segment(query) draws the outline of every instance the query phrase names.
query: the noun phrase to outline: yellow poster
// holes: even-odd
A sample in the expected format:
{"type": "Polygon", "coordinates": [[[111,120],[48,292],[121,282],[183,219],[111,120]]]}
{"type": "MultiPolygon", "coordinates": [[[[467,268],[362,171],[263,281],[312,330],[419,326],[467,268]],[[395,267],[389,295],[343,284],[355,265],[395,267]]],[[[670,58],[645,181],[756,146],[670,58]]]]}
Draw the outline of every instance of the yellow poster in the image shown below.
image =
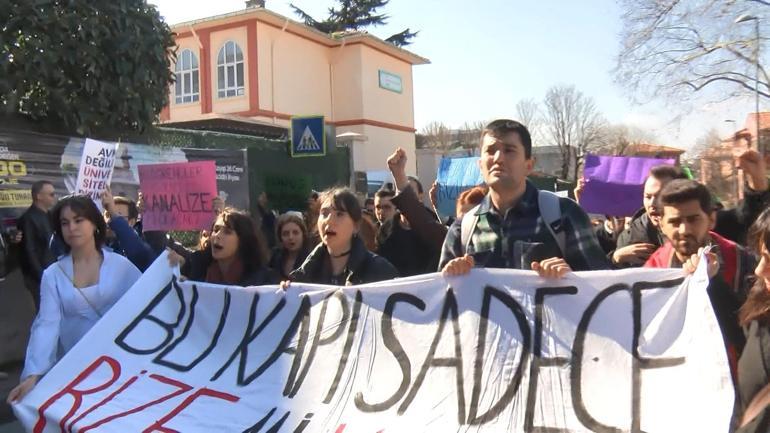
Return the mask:
{"type": "Polygon", "coordinates": [[[32,201],[31,193],[30,189],[9,189],[7,190],[0,190],[0,208],[11,208],[26,207],[31,205],[32,201]]]}

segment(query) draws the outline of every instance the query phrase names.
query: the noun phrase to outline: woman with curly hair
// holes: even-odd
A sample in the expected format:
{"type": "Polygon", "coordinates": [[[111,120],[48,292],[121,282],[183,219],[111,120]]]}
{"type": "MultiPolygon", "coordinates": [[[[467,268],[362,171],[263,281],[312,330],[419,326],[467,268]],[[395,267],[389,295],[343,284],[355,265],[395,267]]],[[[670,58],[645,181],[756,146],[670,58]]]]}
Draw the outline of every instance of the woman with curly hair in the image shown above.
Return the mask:
{"type": "Polygon", "coordinates": [[[251,217],[243,211],[228,207],[219,213],[201,250],[193,252],[187,261],[174,253],[170,253],[172,263],[182,262],[181,274],[191,280],[220,284],[246,286],[273,284],[279,282],[278,275],[267,267],[268,255],[265,242],[260,231],[251,217]]]}

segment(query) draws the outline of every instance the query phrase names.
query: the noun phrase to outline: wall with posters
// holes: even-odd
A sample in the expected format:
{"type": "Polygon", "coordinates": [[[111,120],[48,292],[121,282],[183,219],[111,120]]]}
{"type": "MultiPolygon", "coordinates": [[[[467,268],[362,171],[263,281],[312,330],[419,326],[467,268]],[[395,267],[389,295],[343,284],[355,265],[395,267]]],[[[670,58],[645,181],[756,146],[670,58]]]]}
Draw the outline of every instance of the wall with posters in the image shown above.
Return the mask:
{"type": "MultiPolygon", "coordinates": [[[[57,192],[61,197],[74,191],[81,157],[85,140],[81,138],[39,134],[30,132],[0,131],[0,216],[8,227],[14,225],[13,221],[31,204],[30,187],[36,181],[44,179],[53,182],[57,192]],[[1,171],[4,163],[7,170],[1,171]]],[[[242,150],[219,150],[189,149],[166,146],[158,146],[120,142],[117,148],[117,156],[112,179],[112,187],[114,195],[122,195],[136,199],[139,189],[138,166],[144,164],[209,160],[216,161],[218,177],[218,192],[227,198],[228,205],[248,209],[250,204],[248,190],[249,186],[246,161],[246,152],[242,150]]]]}
{"type": "MultiPolygon", "coordinates": [[[[323,157],[291,159],[286,141],[268,140],[258,137],[213,132],[159,128],[144,135],[125,140],[120,143],[112,180],[114,193],[136,198],[138,189],[138,165],[155,163],[212,160],[216,161],[219,192],[225,198],[228,205],[253,211],[260,192],[265,191],[270,177],[280,177],[283,182],[293,179],[305,189],[297,193],[292,200],[278,200],[280,210],[305,208],[305,199],[312,189],[323,189],[330,186],[347,184],[349,177],[347,149],[330,146],[328,154],[323,157]]],[[[0,217],[10,224],[31,204],[30,188],[33,182],[42,179],[52,180],[58,193],[63,196],[73,190],[84,143],[84,138],[38,133],[33,131],[0,128],[0,217]]],[[[93,137],[105,141],[111,141],[102,137],[93,137]]]]}
{"type": "Polygon", "coordinates": [[[252,136],[205,131],[182,130],[170,128],[159,128],[159,135],[151,137],[148,142],[154,144],[169,145],[190,148],[246,149],[252,211],[255,210],[258,195],[265,190],[270,194],[271,179],[275,178],[282,183],[289,182],[295,185],[294,194],[288,197],[272,197],[271,202],[276,210],[304,210],[306,206],[306,199],[312,189],[321,190],[337,185],[348,185],[350,178],[348,148],[334,146],[334,128],[327,128],[327,155],[320,157],[290,158],[289,141],[277,140],[270,140],[252,136]]]}

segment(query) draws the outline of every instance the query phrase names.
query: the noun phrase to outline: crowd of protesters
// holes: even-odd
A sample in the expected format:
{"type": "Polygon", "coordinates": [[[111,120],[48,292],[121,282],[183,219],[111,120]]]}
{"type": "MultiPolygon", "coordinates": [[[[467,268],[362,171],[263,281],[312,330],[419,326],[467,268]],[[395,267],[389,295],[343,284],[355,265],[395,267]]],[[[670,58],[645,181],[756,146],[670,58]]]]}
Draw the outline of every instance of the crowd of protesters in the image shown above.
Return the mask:
{"type": "Polygon", "coordinates": [[[644,185],[641,209],[630,218],[609,216],[595,224],[579,204],[587,181],[580,180],[573,200],[538,190],[528,178],[534,166],[530,133],[524,125],[504,118],[489,123],[481,133],[479,166],[485,184],[463,192],[457,199],[456,213],[447,223],[436,212],[436,183],[428,191],[433,210],[423,205],[424,187],[418,179],[406,175],[407,152],[399,148],[386,161],[394,181],[363,202],[346,187],[311,193],[306,212],[274,213],[264,192],[259,198],[256,218],[219,200],[214,207],[216,215],[211,229],[201,233],[198,249],[188,249],[161,232],[141,231],[142,203],[106,191],[102,198],[103,216],[91,200],[79,195],[57,201],[52,183],[41,181],[32,186],[33,203],[19,220],[17,230],[1,245],[14,244],[20,251],[20,268],[38,311],[32,330],[21,382],[9,395],[9,401],[20,401],[46,371],[89,330],[165,249],[172,265],[181,265],[181,274],[189,280],[244,286],[276,284],[288,289],[293,282],[339,285],[354,285],[440,271],[449,276],[464,275],[475,267],[531,270],[546,278],[560,278],[570,271],[623,269],[633,267],[681,268],[692,274],[702,256],[706,258],[709,278],[708,295],[717,317],[737,394],[734,429],[743,432],[770,431],[770,237],[770,192],[765,159],[755,150],[746,150],[737,160],[747,177],[746,194],[735,209],[720,209],[706,186],[690,179],[676,166],[653,167],[644,185]]]}

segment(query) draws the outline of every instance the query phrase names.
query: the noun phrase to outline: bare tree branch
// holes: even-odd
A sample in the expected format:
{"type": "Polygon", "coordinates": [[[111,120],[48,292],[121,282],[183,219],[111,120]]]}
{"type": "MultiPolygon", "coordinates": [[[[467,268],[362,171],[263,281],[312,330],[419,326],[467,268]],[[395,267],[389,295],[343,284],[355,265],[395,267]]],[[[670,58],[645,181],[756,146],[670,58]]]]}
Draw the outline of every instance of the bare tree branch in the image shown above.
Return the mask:
{"type": "Polygon", "coordinates": [[[451,131],[444,123],[437,121],[433,121],[424,126],[421,133],[424,137],[426,143],[428,147],[440,149],[445,151],[451,148],[451,131]]]}
{"type": "MultiPolygon", "coordinates": [[[[757,91],[755,82],[757,53],[762,41],[757,39],[752,25],[734,23],[735,18],[747,12],[761,18],[770,6],[769,0],[728,1],[722,0],[619,0],[622,13],[621,47],[614,72],[616,81],[627,89],[636,100],[649,100],[661,97],[679,101],[696,98],[700,91],[713,87],[718,92],[707,92],[707,98],[718,98],[727,93],[738,97],[757,91]]],[[[760,57],[759,78],[759,92],[762,97],[770,99],[770,80],[760,57]]],[[[769,34],[762,29],[761,34],[769,34]]],[[[763,26],[767,20],[761,20],[763,26]]]]}
{"type": "Polygon", "coordinates": [[[547,91],[544,102],[546,129],[550,139],[559,148],[562,158],[562,178],[576,181],[579,169],[588,150],[594,146],[599,145],[605,132],[606,122],[597,109],[593,99],[584,95],[573,86],[554,86],[547,91]]]}

